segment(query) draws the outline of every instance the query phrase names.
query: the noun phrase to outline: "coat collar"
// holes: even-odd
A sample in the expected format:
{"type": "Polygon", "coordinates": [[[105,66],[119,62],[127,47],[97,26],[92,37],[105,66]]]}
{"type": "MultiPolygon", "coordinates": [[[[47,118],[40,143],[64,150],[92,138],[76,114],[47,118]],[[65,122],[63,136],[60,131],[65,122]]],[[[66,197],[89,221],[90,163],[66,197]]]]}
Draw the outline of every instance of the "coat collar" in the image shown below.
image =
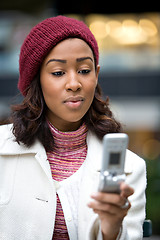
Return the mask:
{"type": "MultiPolygon", "coordinates": [[[[12,132],[13,124],[8,124],[10,125],[6,125],[0,126],[0,155],[14,155],[33,154],[37,154],[42,156],[46,158],[46,152],[44,148],[40,142],[36,141],[32,146],[28,148],[24,145],[22,144],[18,144],[15,140],[15,138],[12,132]]],[[[102,152],[103,144],[102,146],[102,141],[98,139],[96,135],[89,131],[87,137],[87,142],[88,150],[87,157],[88,157],[93,160],[92,161],[92,169],[98,172],[100,172],[101,166],[102,152]]],[[[132,166],[130,161],[128,160],[133,157],[133,153],[128,150],[127,149],[126,158],[125,169],[125,173],[128,174],[132,173],[132,166]]]]}

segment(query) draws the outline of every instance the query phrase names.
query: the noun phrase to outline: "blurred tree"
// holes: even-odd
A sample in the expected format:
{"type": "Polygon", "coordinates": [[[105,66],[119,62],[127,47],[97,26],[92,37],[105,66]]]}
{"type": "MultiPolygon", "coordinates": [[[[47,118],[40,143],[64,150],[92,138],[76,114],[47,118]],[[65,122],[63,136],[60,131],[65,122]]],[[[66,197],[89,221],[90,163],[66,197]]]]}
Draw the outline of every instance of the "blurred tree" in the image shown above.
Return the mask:
{"type": "Polygon", "coordinates": [[[146,194],[147,200],[147,204],[146,208],[147,216],[148,219],[151,219],[153,227],[153,233],[159,235],[160,235],[160,210],[159,206],[160,200],[160,155],[158,159],[152,160],[147,159],[146,161],[147,163],[147,175],[148,180],[146,194]]]}

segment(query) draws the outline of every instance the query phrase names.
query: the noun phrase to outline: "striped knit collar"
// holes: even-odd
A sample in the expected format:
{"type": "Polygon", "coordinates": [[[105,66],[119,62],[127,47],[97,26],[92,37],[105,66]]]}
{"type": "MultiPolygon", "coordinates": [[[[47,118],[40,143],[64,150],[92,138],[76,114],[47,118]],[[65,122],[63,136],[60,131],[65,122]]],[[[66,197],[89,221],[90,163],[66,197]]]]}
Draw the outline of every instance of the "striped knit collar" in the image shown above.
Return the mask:
{"type": "Polygon", "coordinates": [[[86,145],[86,139],[88,130],[86,125],[84,122],[80,127],[80,128],[75,131],[68,132],[64,132],[60,131],[57,129],[48,121],[49,126],[54,139],[54,147],[59,148],[66,149],[67,147],[68,151],[70,149],[74,150],[72,149],[86,145]]]}

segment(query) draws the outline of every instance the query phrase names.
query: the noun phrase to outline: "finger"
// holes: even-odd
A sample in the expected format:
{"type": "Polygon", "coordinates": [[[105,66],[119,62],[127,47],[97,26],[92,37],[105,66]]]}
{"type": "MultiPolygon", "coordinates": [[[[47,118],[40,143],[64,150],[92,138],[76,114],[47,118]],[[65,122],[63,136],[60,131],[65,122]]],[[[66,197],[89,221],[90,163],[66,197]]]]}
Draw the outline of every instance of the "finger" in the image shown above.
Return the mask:
{"type": "Polygon", "coordinates": [[[121,207],[123,209],[129,210],[131,206],[131,204],[129,200],[127,198],[125,202],[121,207]]]}
{"type": "Polygon", "coordinates": [[[118,214],[118,212],[124,210],[119,207],[115,205],[111,204],[102,203],[98,201],[93,201],[89,203],[88,202],[88,207],[92,208],[94,211],[94,212],[98,212],[98,211],[102,212],[106,212],[112,214],[118,214]]]}
{"type": "Polygon", "coordinates": [[[127,198],[133,194],[134,193],[134,189],[125,183],[123,183],[125,182],[121,183],[120,187],[121,193],[120,195],[126,198],[127,198]]]}
{"type": "Polygon", "coordinates": [[[104,214],[109,214],[122,216],[126,216],[127,213],[130,207],[130,202],[125,208],[123,204],[123,206],[118,206],[111,204],[107,204],[96,201],[94,201],[89,203],[88,202],[88,207],[92,208],[95,213],[101,212],[99,213],[104,214]]]}
{"type": "Polygon", "coordinates": [[[102,203],[108,203],[113,204],[119,206],[125,205],[123,204],[126,202],[126,198],[125,198],[122,196],[118,194],[105,193],[101,192],[95,192],[97,193],[93,193],[91,194],[91,198],[92,198],[97,201],[100,201],[102,203]]]}

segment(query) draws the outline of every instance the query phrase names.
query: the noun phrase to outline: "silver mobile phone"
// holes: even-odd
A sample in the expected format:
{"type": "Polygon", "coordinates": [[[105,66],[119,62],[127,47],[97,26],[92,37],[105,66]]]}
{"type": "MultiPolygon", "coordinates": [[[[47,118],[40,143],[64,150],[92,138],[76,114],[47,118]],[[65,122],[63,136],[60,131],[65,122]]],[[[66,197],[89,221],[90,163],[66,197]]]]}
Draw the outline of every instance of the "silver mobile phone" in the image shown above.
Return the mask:
{"type": "Polygon", "coordinates": [[[125,160],[126,150],[128,146],[128,135],[124,133],[109,133],[104,136],[103,141],[102,165],[98,190],[102,192],[115,193],[120,193],[120,183],[124,181],[125,181],[125,175],[124,170],[125,160]]]}

